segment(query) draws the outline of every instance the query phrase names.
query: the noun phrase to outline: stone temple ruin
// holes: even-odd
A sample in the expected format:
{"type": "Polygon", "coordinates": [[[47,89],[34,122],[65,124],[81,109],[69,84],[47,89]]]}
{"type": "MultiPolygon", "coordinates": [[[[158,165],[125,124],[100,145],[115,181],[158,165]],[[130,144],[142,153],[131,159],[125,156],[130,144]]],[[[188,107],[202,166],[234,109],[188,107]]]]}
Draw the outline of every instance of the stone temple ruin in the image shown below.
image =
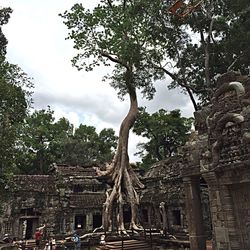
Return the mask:
{"type": "MultiPolygon", "coordinates": [[[[217,87],[210,105],[195,113],[195,129],[186,145],[179,150],[179,154],[153,165],[147,173],[140,177],[146,188],[138,191],[141,199],[139,210],[139,218],[141,225],[145,228],[157,228],[175,235],[188,235],[190,243],[190,248],[194,250],[206,250],[206,239],[212,239],[214,249],[223,250],[250,250],[250,169],[249,165],[250,137],[250,78],[234,72],[230,72],[219,77],[217,83],[217,87]]],[[[0,237],[7,233],[17,237],[27,239],[32,238],[36,227],[42,224],[46,224],[45,235],[61,238],[77,230],[83,234],[101,226],[102,222],[102,205],[105,200],[105,192],[109,186],[106,179],[97,176],[94,167],[90,166],[81,167],[77,166],[55,165],[49,175],[20,175],[14,176],[7,190],[8,198],[3,203],[3,210],[0,216],[0,237]]],[[[130,208],[125,205],[124,214],[125,226],[129,227],[128,223],[131,217],[130,208]]],[[[116,230],[115,222],[112,222],[112,230],[116,230]]]]}
{"type": "MultiPolygon", "coordinates": [[[[46,224],[45,237],[54,236],[61,238],[72,233],[77,230],[81,234],[91,232],[102,225],[102,206],[106,199],[105,192],[109,186],[106,180],[96,176],[95,168],[87,166],[83,167],[63,165],[54,165],[50,175],[17,175],[13,177],[9,198],[4,204],[4,216],[1,217],[1,235],[8,234],[14,235],[19,238],[30,239],[33,237],[36,228],[42,224],[46,224]]],[[[140,192],[141,200],[139,211],[140,223],[146,228],[156,228],[169,231],[174,234],[180,232],[187,232],[187,223],[185,212],[183,183],[180,174],[180,168],[175,170],[175,162],[176,158],[172,158],[154,165],[146,175],[141,179],[148,187],[140,192]],[[160,203],[164,203],[164,213],[160,207],[160,203]],[[164,226],[163,220],[167,221],[164,226]]],[[[129,206],[125,205],[124,214],[125,225],[128,229],[131,216],[131,212],[129,206]]],[[[115,218],[112,230],[116,231],[115,218]]]]}
{"type": "Polygon", "coordinates": [[[78,230],[83,232],[90,231],[97,227],[101,226],[102,222],[101,218],[102,204],[105,200],[105,184],[97,180],[95,170],[91,167],[84,167],[60,165],[55,165],[51,171],[51,175],[20,175],[14,176],[10,193],[10,200],[4,204],[4,215],[1,219],[1,234],[9,233],[20,238],[29,239],[33,237],[36,228],[42,224],[46,224],[46,236],[62,236],[78,230]]]}
{"type": "Polygon", "coordinates": [[[221,76],[217,82],[217,89],[214,94],[212,102],[210,106],[204,108],[195,114],[196,130],[197,132],[183,150],[183,163],[182,175],[185,188],[186,200],[186,208],[188,212],[188,219],[190,239],[192,249],[204,249],[204,231],[201,212],[200,208],[201,204],[199,195],[200,181],[201,176],[205,180],[208,185],[214,249],[223,250],[234,250],[238,249],[245,250],[250,249],[250,169],[249,165],[250,121],[250,78],[247,76],[242,76],[235,72],[230,72],[221,76]]]}

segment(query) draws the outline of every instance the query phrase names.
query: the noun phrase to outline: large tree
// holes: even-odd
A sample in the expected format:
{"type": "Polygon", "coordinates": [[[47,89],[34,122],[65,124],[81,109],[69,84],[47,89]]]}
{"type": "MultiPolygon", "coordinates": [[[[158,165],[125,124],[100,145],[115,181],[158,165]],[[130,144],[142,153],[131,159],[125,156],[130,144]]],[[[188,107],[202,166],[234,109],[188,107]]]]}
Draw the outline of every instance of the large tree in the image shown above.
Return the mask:
{"type": "Polygon", "coordinates": [[[31,114],[27,116],[23,125],[19,129],[19,139],[17,145],[18,152],[17,163],[18,168],[24,173],[29,174],[46,174],[50,165],[52,162],[50,151],[49,149],[55,135],[53,122],[54,124],[53,110],[52,112],[49,107],[48,110],[36,110],[31,114]]]}
{"type": "Polygon", "coordinates": [[[193,120],[192,118],[186,118],[181,116],[180,110],[174,110],[169,112],[165,110],[161,109],[157,112],[150,114],[147,112],[145,107],[141,107],[139,110],[138,116],[133,128],[133,132],[147,139],[147,142],[141,143],[139,145],[140,151],[136,153],[141,156],[142,160],[142,167],[145,169],[149,168],[154,162],[160,161],[169,157],[177,153],[178,147],[183,146],[188,138],[193,120]]]}
{"type": "Polygon", "coordinates": [[[8,23],[10,16],[11,12],[12,14],[12,9],[10,8],[1,8],[0,11],[0,52],[1,56],[5,56],[6,52],[6,49],[8,41],[3,33],[2,28],[2,26],[8,23]]]}
{"type": "Polygon", "coordinates": [[[16,165],[21,173],[30,174],[47,174],[52,163],[59,163],[73,165],[89,165],[95,163],[100,164],[110,160],[113,154],[113,150],[116,145],[116,137],[113,129],[104,129],[98,134],[96,131],[95,127],[81,124],[79,127],[74,129],[73,125],[64,117],[55,122],[54,113],[49,107],[47,110],[36,110],[27,116],[22,126],[19,126],[19,137],[16,146],[16,165]]]}
{"type": "Polygon", "coordinates": [[[3,178],[4,175],[13,172],[15,166],[14,162],[15,154],[15,144],[17,137],[17,131],[18,127],[25,117],[31,102],[31,94],[30,90],[33,86],[30,78],[16,65],[11,64],[6,61],[6,54],[7,40],[2,31],[2,26],[8,23],[9,18],[12,11],[10,8],[1,8],[0,11],[0,93],[1,91],[0,100],[0,178],[3,178]]]}
{"type": "MultiPolygon", "coordinates": [[[[171,78],[170,88],[180,87],[183,91],[189,95],[195,109],[199,109],[199,103],[209,102],[215,85],[215,79],[218,74],[222,74],[229,70],[233,70],[240,71],[244,74],[248,73],[250,62],[250,28],[249,19],[250,15],[249,0],[202,0],[198,6],[185,17],[181,17],[179,14],[187,11],[189,7],[183,3],[182,10],[177,8],[176,12],[170,11],[170,8],[176,1],[160,1],[159,4],[165,7],[165,12],[161,12],[160,15],[155,17],[155,21],[151,25],[151,41],[158,50],[158,61],[152,61],[152,66],[158,69],[160,78],[167,76],[171,78]],[[194,95],[198,96],[199,102],[198,104],[194,95]]],[[[190,2],[192,7],[192,0],[190,2]]]]}
{"type": "Polygon", "coordinates": [[[101,0],[99,5],[91,11],[86,9],[80,4],[74,5],[70,11],[67,11],[62,15],[65,20],[65,23],[71,31],[68,37],[74,41],[74,46],[79,52],[73,60],[73,64],[80,69],[92,70],[92,68],[101,64],[108,65],[112,64],[114,68],[112,75],[107,77],[114,88],[118,90],[120,96],[128,95],[130,100],[130,108],[127,115],[121,123],[119,134],[119,140],[116,152],[111,164],[107,166],[106,171],[97,170],[98,174],[108,176],[112,179],[113,183],[112,189],[107,192],[107,198],[104,205],[103,220],[104,231],[109,229],[111,219],[113,206],[117,201],[118,213],[117,223],[119,231],[125,232],[123,217],[123,207],[125,203],[129,203],[131,207],[131,227],[137,230],[137,207],[139,200],[135,187],[144,187],[129,164],[128,145],[129,132],[136,119],[138,108],[136,90],[139,89],[148,97],[152,97],[154,90],[152,83],[153,73],[148,66],[146,57],[151,56],[155,56],[151,47],[149,46],[146,34],[148,30],[149,25],[152,20],[152,15],[151,11],[155,9],[158,4],[153,1],[140,0],[136,1],[116,0],[101,0]]]}
{"type": "Polygon", "coordinates": [[[75,133],[70,137],[63,141],[58,145],[60,148],[57,158],[56,162],[66,163],[72,165],[87,165],[96,164],[100,165],[105,163],[111,161],[113,154],[114,149],[116,148],[117,142],[117,138],[113,129],[102,129],[98,135],[95,127],[81,124],[75,129],[75,133]]]}

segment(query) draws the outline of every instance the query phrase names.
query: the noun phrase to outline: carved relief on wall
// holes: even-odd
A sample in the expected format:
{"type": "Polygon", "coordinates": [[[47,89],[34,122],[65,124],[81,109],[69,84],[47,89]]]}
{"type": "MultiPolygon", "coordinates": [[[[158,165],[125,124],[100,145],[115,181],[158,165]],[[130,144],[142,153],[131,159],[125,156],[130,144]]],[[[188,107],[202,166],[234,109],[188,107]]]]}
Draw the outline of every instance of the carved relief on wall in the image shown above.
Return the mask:
{"type": "MultiPolygon", "coordinates": [[[[249,92],[245,90],[245,85],[247,81],[249,84],[249,79],[245,77],[239,77],[232,73],[227,76],[232,81],[228,82],[226,77],[224,77],[225,82],[220,82],[221,85],[215,93],[212,102],[211,112],[207,118],[208,134],[208,138],[212,161],[211,168],[225,167],[231,164],[236,164],[244,161],[248,152],[246,145],[246,143],[250,143],[250,135],[249,126],[250,110],[249,108],[250,102],[245,101],[248,100],[249,92]],[[238,81],[242,79],[242,82],[238,81]]],[[[207,157],[205,153],[203,157],[207,157]]]]}

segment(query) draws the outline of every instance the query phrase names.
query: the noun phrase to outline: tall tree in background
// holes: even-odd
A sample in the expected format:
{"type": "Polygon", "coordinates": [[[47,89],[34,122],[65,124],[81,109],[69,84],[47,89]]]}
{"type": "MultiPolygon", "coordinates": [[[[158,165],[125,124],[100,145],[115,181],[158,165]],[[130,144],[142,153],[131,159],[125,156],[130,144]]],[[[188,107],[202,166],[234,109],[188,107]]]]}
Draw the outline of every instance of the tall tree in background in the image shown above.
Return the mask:
{"type": "Polygon", "coordinates": [[[112,158],[114,148],[115,148],[117,139],[113,129],[104,129],[98,134],[96,131],[95,127],[80,124],[80,126],[74,130],[73,125],[64,117],[55,122],[54,113],[49,107],[47,110],[36,110],[27,116],[22,126],[19,127],[19,137],[16,146],[17,149],[16,164],[20,172],[26,174],[47,174],[52,163],[59,163],[73,165],[89,165],[94,163],[101,164],[112,158]]]}
{"type": "Polygon", "coordinates": [[[31,94],[30,90],[33,86],[30,78],[16,65],[11,64],[6,61],[6,54],[7,40],[2,31],[2,26],[8,23],[9,18],[12,11],[10,8],[1,8],[0,11],[0,94],[0,163],[0,179],[4,178],[4,175],[13,172],[15,167],[15,145],[17,137],[17,130],[18,126],[22,123],[27,113],[27,111],[31,103],[31,94]]]}
{"type": "Polygon", "coordinates": [[[150,27],[151,31],[151,41],[153,45],[158,51],[158,60],[152,62],[152,67],[158,68],[158,75],[160,79],[168,76],[172,81],[169,87],[172,88],[180,87],[184,92],[188,94],[193,104],[195,110],[199,109],[199,105],[210,101],[215,83],[216,75],[224,73],[229,70],[239,71],[244,74],[249,73],[250,57],[250,9],[248,0],[202,0],[197,8],[183,18],[168,11],[170,6],[176,1],[160,1],[159,5],[165,6],[165,11],[159,12],[159,15],[155,15],[155,18],[150,27]],[[195,98],[195,94],[200,99],[198,104],[195,98]]]}
{"type": "Polygon", "coordinates": [[[20,126],[20,137],[18,142],[17,147],[19,151],[17,162],[18,168],[23,172],[27,174],[46,174],[50,164],[52,163],[51,154],[49,153],[49,149],[50,145],[54,138],[54,129],[53,124],[54,120],[53,113],[50,109],[44,110],[35,111],[25,119],[25,122],[21,128],[20,126]]]}
{"type": "Polygon", "coordinates": [[[150,114],[146,111],[145,107],[141,107],[139,110],[138,116],[133,128],[134,133],[148,139],[148,141],[144,143],[140,143],[138,146],[142,149],[136,153],[142,157],[142,168],[146,169],[150,167],[153,163],[164,159],[171,156],[177,152],[178,147],[183,146],[188,138],[193,120],[192,118],[186,118],[181,116],[180,110],[174,110],[169,112],[162,109],[157,112],[150,114]]]}
{"type": "Polygon", "coordinates": [[[96,131],[95,127],[86,125],[80,124],[80,126],[75,129],[74,135],[65,140],[60,144],[61,148],[60,153],[57,158],[56,162],[66,163],[72,165],[80,165],[103,164],[112,160],[113,154],[117,144],[117,138],[113,129],[104,129],[98,134],[96,131]]]}
{"type": "Polygon", "coordinates": [[[138,109],[136,90],[139,89],[150,99],[155,91],[152,84],[153,72],[148,66],[146,57],[155,56],[148,43],[146,35],[152,15],[151,11],[158,7],[154,1],[133,1],[119,0],[115,1],[109,0],[101,0],[99,5],[91,11],[85,9],[81,4],[77,4],[72,7],[71,11],[67,11],[62,15],[65,20],[65,23],[71,31],[68,37],[74,41],[74,48],[78,50],[79,54],[73,59],[73,64],[80,69],[92,70],[92,68],[101,64],[108,65],[112,64],[114,67],[113,74],[107,77],[110,81],[112,86],[119,91],[120,96],[128,95],[130,100],[130,108],[127,115],[121,124],[119,134],[119,140],[116,153],[111,164],[107,166],[106,171],[97,171],[99,175],[105,175],[110,177],[113,182],[113,187],[107,194],[107,198],[104,205],[103,218],[104,231],[109,229],[114,202],[117,201],[119,210],[118,215],[118,229],[122,232],[126,232],[124,225],[123,214],[123,206],[126,201],[131,205],[131,228],[138,229],[137,222],[137,206],[139,201],[135,187],[143,187],[129,163],[128,144],[129,132],[135,121],[138,109]]]}
{"type": "Polygon", "coordinates": [[[10,16],[11,12],[12,14],[12,9],[10,8],[1,8],[0,11],[0,53],[2,57],[5,57],[7,45],[8,42],[2,30],[2,26],[7,24],[9,20],[10,16]]]}

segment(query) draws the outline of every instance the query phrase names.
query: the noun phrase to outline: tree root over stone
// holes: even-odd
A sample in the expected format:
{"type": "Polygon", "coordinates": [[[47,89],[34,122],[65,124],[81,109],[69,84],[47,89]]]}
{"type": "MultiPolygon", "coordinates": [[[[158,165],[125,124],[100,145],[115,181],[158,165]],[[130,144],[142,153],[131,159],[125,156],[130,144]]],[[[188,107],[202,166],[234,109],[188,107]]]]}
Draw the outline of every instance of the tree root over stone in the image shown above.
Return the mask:
{"type": "Polygon", "coordinates": [[[127,234],[124,224],[124,220],[123,213],[124,204],[130,204],[131,210],[131,217],[130,228],[134,230],[140,230],[141,228],[137,223],[137,213],[139,202],[139,198],[135,188],[143,188],[144,186],[140,181],[129,162],[128,150],[128,146],[129,130],[133,125],[135,121],[138,110],[137,98],[136,97],[135,89],[130,86],[129,90],[130,102],[130,107],[129,111],[127,115],[124,119],[120,127],[118,147],[115,155],[111,164],[106,164],[106,170],[102,171],[100,169],[96,169],[97,175],[100,176],[105,176],[111,179],[113,185],[111,189],[106,192],[106,200],[103,206],[103,227],[104,231],[108,231],[111,226],[112,216],[112,212],[114,208],[114,203],[116,202],[118,210],[117,217],[118,232],[125,234],[127,234]]]}

